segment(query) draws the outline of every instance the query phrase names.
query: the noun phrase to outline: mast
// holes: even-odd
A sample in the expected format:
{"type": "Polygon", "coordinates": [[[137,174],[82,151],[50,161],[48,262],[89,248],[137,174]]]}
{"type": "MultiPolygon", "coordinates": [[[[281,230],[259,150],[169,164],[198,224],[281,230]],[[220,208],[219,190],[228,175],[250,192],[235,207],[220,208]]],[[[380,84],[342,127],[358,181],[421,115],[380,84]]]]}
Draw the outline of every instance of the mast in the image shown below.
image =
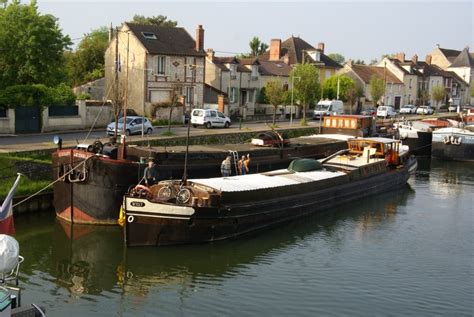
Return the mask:
{"type": "Polygon", "coordinates": [[[126,62],[126,79],[125,92],[125,96],[123,114],[123,126],[122,137],[121,158],[125,160],[126,133],[126,121],[127,117],[126,113],[128,104],[128,91],[129,63],[129,36],[130,34],[127,30],[127,41],[126,62]]]}
{"type": "Polygon", "coordinates": [[[119,43],[118,34],[118,27],[116,27],[115,34],[115,69],[115,101],[114,114],[115,120],[114,139],[117,140],[118,121],[119,105],[119,74],[118,76],[119,68],[118,47],[118,41],[119,43]]]}

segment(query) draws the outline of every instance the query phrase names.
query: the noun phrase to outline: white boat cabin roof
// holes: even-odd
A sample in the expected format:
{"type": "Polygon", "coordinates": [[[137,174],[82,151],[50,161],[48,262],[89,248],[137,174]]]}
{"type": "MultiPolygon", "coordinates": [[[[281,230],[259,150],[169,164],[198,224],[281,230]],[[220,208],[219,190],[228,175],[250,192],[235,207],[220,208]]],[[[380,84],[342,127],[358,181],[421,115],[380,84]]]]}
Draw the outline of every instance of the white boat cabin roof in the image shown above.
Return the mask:
{"type": "Polygon", "coordinates": [[[388,138],[378,137],[367,137],[365,138],[353,138],[348,140],[351,141],[355,140],[364,141],[369,141],[381,143],[386,144],[390,144],[395,142],[398,143],[401,141],[393,139],[388,138]]]}
{"type": "Polygon", "coordinates": [[[281,187],[323,180],[338,177],[346,174],[342,172],[336,172],[325,170],[321,170],[305,172],[291,172],[286,169],[282,169],[266,173],[214,178],[192,179],[189,181],[194,184],[203,185],[224,192],[235,192],[281,187]]]}

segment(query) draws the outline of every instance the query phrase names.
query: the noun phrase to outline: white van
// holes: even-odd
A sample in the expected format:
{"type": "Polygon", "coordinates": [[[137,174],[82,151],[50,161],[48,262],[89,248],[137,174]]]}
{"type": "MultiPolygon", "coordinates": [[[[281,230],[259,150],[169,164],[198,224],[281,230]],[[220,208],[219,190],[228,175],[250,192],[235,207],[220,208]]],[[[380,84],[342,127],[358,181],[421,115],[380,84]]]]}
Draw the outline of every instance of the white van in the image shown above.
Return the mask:
{"type": "Polygon", "coordinates": [[[384,118],[396,116],[397,114],[393,107],[391,106],[379,106],[377,109],[377,117],[382,117],[384,118]]]}
{"type": "Polygon", "coordinates": [[[317,103],[317,104],[314,110],[313,117],[313,118],[318,119],[322,116],[328,116],[332,114],[342,114],[343,112],[343,102],[340,100],[322,100],[317,103]]]}
{"type": "Polygon", "coordinates": [[[206,128],[217,127],[223,127],[228,128],[231,124],[230,118],[226,116],[222,113],[216,110],[212,109],[194,109],[191,114],[191,123],[195,128],[199,125],[205,126],[206,128]]]}

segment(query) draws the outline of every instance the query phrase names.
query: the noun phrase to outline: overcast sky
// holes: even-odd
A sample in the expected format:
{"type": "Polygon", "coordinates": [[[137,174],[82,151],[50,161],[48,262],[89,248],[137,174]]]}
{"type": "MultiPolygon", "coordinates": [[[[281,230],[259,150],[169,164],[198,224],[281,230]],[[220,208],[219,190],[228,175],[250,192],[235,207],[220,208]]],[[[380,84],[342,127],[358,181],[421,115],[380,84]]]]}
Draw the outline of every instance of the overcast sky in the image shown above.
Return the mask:
{"type": "Polygon", "coordinates": [[[299,36],[314,46],[319,42],[325,42],[326,53],[338,52],[347,58],[370,60],[386,53],[405,52],[407,59],[416,53],[422,59],[439,44],[443,47],[460,50],[469,45],[474,51],[473,28],[474,7],[472,0],[464,1],[329,1],[254,1],[250,2],[236,1],[122,1],[100,0],[89,1],[71,0],[38,0],[38,5],[41,12],[56,16],[63,31],[73,39],[79,38],[93,29],[111,23],[115,26],[132,19],[133,15],[138,14],[147,16],[164,15],[170,19],[178,21],[178,26],[184,27],[194,38],[196,26],[202,24],[205,30],[205,48],[212,48],[223,56],[249,51],[248,43],[253,36],[257,36],[267,44],[273,37],[284,40],[292,35],[299,36]]]}

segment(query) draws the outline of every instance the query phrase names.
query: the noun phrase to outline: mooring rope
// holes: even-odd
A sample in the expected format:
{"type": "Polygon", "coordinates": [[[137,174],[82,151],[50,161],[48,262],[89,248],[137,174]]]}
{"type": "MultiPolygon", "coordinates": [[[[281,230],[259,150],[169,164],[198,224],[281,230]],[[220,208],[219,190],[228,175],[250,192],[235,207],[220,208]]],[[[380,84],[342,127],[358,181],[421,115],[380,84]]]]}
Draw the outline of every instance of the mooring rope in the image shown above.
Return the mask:
{"type": "Polygon", "coordinates": [[[15,207],[38,195],[39,194],[49,187],[53,185],[59,181],[66,176],[70,174],[79,167],[86,163],[87,161],[96,156],[90,156],[83,161],[81,162],[63,175],[54,181],[44,187],[38,191],[22,200],[19,202],[13,205],[12,207],[15,207]]]}

